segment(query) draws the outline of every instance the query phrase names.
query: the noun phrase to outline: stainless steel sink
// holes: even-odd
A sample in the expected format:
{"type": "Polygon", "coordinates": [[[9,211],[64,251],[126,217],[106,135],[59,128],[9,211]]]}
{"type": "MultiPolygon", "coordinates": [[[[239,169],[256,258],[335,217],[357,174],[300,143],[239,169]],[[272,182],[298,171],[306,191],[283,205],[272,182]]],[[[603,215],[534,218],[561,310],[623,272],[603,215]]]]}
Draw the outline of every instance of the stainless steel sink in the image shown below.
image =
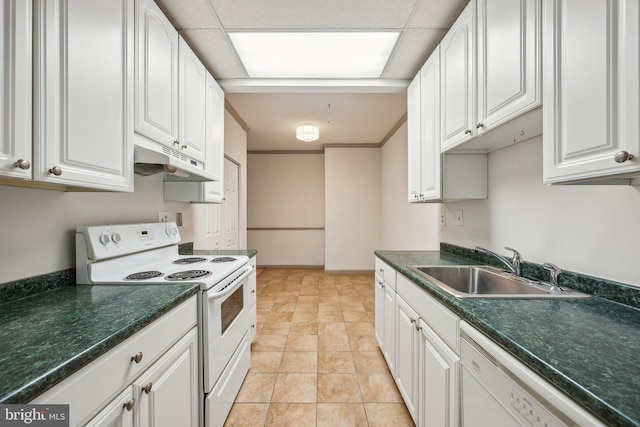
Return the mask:
{"type": "Polygon", "coordinates": [[[548,284],[528,280],[489,266],[410,266],[409,269],[436,285],[445,291],[459,298],[586,298],[590,295],[568,289],[552,291],[548,284]]]}

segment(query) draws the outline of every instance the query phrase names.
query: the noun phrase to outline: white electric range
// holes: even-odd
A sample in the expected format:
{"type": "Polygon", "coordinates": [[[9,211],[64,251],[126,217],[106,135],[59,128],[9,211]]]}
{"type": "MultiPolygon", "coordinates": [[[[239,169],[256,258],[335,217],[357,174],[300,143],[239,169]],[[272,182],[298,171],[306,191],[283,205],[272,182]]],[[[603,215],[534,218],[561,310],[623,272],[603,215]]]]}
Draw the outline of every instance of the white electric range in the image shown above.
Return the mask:
{"type": "Polygon", "coordinates": [[[250,361],[251,321],[250,311],[256,290],[255,277],[247,256],[201,256],[179,255],[180,234],[175,222],[161,223],[133,224],[79,227],[76,231],[76,275],[78,284],[147,284],[181,282],[196,283],[200,285],[199,302],[199,343],[201,351],[201,372],[203,380],[202,401],[204,408],[204,422],[207,427],[220,426],[224,423],[249,368],[250,361]]]}

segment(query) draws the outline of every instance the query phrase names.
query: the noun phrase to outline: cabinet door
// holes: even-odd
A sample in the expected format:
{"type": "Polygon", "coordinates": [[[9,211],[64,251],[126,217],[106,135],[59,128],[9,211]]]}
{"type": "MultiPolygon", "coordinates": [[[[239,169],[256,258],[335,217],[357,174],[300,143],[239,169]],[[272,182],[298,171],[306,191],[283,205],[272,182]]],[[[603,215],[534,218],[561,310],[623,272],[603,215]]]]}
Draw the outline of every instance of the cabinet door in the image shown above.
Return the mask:
{"type": "Polygon", "coordinates": [[[181,36],[179,42],[179,137],[180,151],[184,152],[188,157],[205,162],[206,138],[206,101],[207,73],[204,66],[181,36]]]}
{"type": "Polygon", "coordinates": [[[391,373],[395,376],[395,336],[396,332],[395,327],[395,304],[396,292],[389,286],[385,284],[384,293],[383,318],[383,330],[384,328],[382,351],[388,366],[391,373]]]}
{"type": "Polygon", "coordinates": [[[199,400],[198,387],[198,376],[197,329],[195,328],[188,333],[153,365],[148,371],[133,384],[134,396],[136,400],[137,426],[153,426],[157,427],[188,426],[197,427],[199,422],[198,405],[199,400]]]}
{"type": "Polygon", "coordinates": [[[418,393],[419,389],[418,384],[419,335],[417,322],[419,320],[416,312],[398,295],[396,295],[396,327],[395,352],[396,356],[395,373],[395,381],[409,411],[415,423],[417,423],[418,417],[417,402],[418,404],[418,393]]]}
{"type": "Polygon", "coordinates": [[[424,200],[436,200],[442,198],[442,157],[440,147],[440,49],[438,46],[433,52],[421,70],[421,121],[422,125],[421,136],[421,192],[424,200]]]}
{"type": "Polygon", "coordinates": [[[376,274],[374,279],[375,295],[375,336],[378,343],[382,351],[384,340],[384,316],[385,290],[385,285],[384,281],[381,277],[376,274]]]}
{"type": "Polygon", "coordinates": [[[136,407],[135,400],[133,397],[133,389],[130,385],[129,387],[104,408],[102,411],[88,422],[84,427],[133,427],[133,412],[136,407]]]}
{"type": "Polygon", "coordinates": [[[469,139],[475,135],[476,131],[473,121],[475,116],[474,85],[474,40],[473,9],[475,2],[471,1],[466,7],[443,39],[440,45],[441,89],[441,147],[443,151],[453,147],[469,139]]]}
{"type": "Polygon", "coordinates": [[[178,33],[153,0],[138,0],[136,4],[137,10],[136,36],[135,109],[135,131],[140,134],[169,147],[177,149],[174,143],[178,138],[178,33]]]}
{"type": "Polygon", "coordinates": [[[639,85],[639,6],[637,0],[606,1],[602,0],[544,0],[544,106],[543,138],[544,183],[567,182],[606,177],[635,172],[640,169],[640,130],[638,118],[640,114],[639,85]],[[618,163],[614,159],[617,152],[626,152],[633,155],[633,159],[618,163]]]}
{"type": "Polygon", "coordinates": [[[132,134],[133,113],[132,104],[134,17],[133,0],[37,0],[35,4],[34,73],[34,179],[50,183],[110,190],[133,191],[133,153],[132,134]]]}
{"type": "Polygon", "coordinates": [[[224,107],[225,97],[224,92],[211,75],[207,72],[206,111],[206,156],[205,169],[213,174],[219,181],[203,182],[204,190],[204,198],[206,202],[221,203],[223,198],[224,186],[224,121],[225,111],[224,107]]]}
{"type": "Polygon", "coordinates": [[[460,359],[437,335],[428,325],[420,320],[421,336],[420,340],[421,350],[419,375],[422,382],[420,389],[420,427],[452,427],[460,425],[459,406],[459,381],[460,359]]]}
{"type": "Polygon", "coordinates": [[[421,110],[421,91],[420,87],[421,79],[420,71],[407,88],[407,107],[408,161],[408,202],[417,202],[421,201],[421,129],[422,125],[421,110]]]}
{"type": "Polygon", "coordinates": [[[541,5],[540,0],[478,0],[476,12],[477,20],[477,95],[478,133],[480,134],[512,119],[531,109],[541,105],[541,5]]]}
{"type": "Polygon", "coordinates": [[[0,69],[3,85],[0,91],[0,176],[27,179],[31,178],[32,149],[31,122],[32,45],[31,41],[32,25],[32,5],[31,0],[5,0],[0,7],[0,20],[3,24],[0,34],[0,57],[3,65],[0,69]]]}

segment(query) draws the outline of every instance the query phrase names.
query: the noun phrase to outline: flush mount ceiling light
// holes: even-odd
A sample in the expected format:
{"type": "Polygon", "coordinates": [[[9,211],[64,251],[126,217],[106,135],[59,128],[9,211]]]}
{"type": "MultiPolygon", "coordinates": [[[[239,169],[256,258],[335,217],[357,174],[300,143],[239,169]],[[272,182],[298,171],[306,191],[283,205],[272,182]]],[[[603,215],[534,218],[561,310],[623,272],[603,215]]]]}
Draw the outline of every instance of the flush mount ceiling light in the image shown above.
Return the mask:
{"type": "Polygon", "coordinates": [[[398,32],[256,32],[233,32],[229,35],[233,45],[250,78],[380,78],[399,36],[398,32]]]}
{"type": "Polygon", "coordinates": [[[319,131],[318,127],[312,124],[307,123],[299,125],[296,129],[296,138],[302,141],[307,142],[311,142],[319,139],[319,131]]]}

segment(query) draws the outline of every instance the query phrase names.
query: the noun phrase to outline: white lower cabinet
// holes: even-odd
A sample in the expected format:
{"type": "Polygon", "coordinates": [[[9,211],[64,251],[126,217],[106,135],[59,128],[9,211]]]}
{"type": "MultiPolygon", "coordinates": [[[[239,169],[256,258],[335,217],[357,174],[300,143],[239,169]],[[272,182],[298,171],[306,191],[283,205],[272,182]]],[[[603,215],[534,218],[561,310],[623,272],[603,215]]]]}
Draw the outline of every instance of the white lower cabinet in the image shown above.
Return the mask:
{"type": "Polygon", "coordinates": [[[395,306],[396,292],[389,286],[385,286],[384,291],[383,326],[383,344],[381,348],[383,355],[392,374],[395,376],[395,338],[396,333],[395,324],[395,306]]]}
{"type": "Polygon", "coordinates": [[[382,350],[383,345],[384,331],[384,302],[385,290],[384,292],[385,285],[384,280],[376,273],[374,287],[375,285],[375,336],[379,346],[382,350]]]}
{"type": "Polygon", "coordinates": [[[396,356],[395,371],[395,380],[399,390],[414,421],[418,423],[418,382],[420,348],[419,345],[419,333],[418,326],[419,318],[416,312],[398,295],[396,295],[396,305],[395,352],[396,356]]]}
{"type": "Polygon", "coordinates": [[[423,427],[460,426],[459,381],[460,359],[424,321],[419,319],[420,337],[419,335],[420,357],[418,373],[420,383],[419,388],[420,403],[416,406],[420,409],[418,426],[423,427]]]}
{"type": "Polygon", "coordinates": [[[200,425],[200,408],[198,363],[197,296],[193,297],[132,336],[32,401],[31,404],[68,404],[70,408],[70,425],[108,426],[175,426],[196,427],[200,425]]]}

